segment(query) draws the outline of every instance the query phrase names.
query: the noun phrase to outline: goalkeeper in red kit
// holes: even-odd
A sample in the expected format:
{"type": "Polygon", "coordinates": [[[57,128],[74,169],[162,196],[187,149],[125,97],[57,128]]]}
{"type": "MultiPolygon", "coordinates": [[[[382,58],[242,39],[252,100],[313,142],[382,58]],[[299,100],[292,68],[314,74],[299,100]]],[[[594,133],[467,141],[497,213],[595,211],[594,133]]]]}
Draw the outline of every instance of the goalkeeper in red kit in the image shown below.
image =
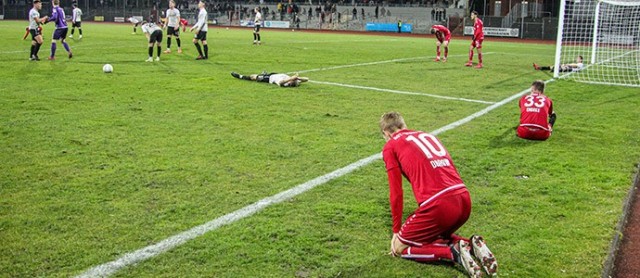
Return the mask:
{"type": "Polygon", "coordinates": [[[553,109],[552,100],[544,94],[545,84],[542,80],[537,80],[532,83],[531,88],[531,93],[522,97],[519,102],[520,112],[521,110],[520,123],[517,129],[517,136],[524,139],[535,140],[547,140],[550,136],[552,132],[552,128],[556,120],[556,115],[553,109]]]}
{"type": "Polygon", "coordinates": [[[478,18],[478,14],[476,11],[472,11],[470,18],[474,21],[472,42],[470,46],[469,55],[469,59],[465,66],[469,67],[473,66],[473,59],[474,53],[473,49],[476,48],[478,53],[478,63],[476,67],[477,69],[483,68],[482,59],[482,43],[484,39],[483,22],[478,18]]]}
{"type": "Polygon", "coordinates": [[[497,262],[493,254],[486,245],[482,236],[474,235],[470,238],[462,237],[454,233],[469,219],[471,211],[471,198],[466,186],[461,179],[448,152],[436,137],[425,132],[408,129],[402,116],[396,112],[388,112],[381,117],[380,128],[386,142],[382,154],[389,182],[393,235],[391,241],[390,251],[391,255],[419,262],[435,263],[442,262],[452,262],[463,267],[466,273],[472,277],[482,277],[482,271],[478,261],[490,276],[497,275],[497,262]],[[402,225],[403,207],[403,197],[402,180],[403,176],[410,182],[418,207],[402,225]]]}
{"type": "Polygon", "coordinates": [[[441,61],[440,56],[441,53],[440,48],[441,44],[444,48],[444,56],[441,62],[446,62],[448,54],[448,46],[450,42],[451,38],[451,34],[450,30],[446,27],[442,25],[433,25],[431,29],[431,34],[435,34],[437,41],[436,45],[437,49],[436,53],[437,53],[436,59],[434,61],[438,62],[441,61]]]}

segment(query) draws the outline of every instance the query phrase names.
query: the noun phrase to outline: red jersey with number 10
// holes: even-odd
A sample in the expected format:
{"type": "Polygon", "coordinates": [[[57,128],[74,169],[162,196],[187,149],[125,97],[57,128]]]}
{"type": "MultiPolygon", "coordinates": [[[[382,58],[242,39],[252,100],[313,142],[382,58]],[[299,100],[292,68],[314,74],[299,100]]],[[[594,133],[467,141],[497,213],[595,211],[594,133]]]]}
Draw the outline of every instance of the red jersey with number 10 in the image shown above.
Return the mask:
{"type": "Polygon", "coordinates": [[[478,18],[476,18],[473,26],[474,34],[474,39],[477,40],[482,40],[484,39],[483,22],[478,18]]]}
{"type": "Polygon", "coordinates": [[[521,112],[520,122],[520,126],[530,127],[543,129],[548,131],[552,130],[548,122],[549,118],[547,117],[553,113],[552,100],[543,94],[533,93],[524,96],[520,99],[519,104],[521,112]]]}
{"type": "Polygon", "coordinates": [[[401,228],[403,199],[401,174],[410,182],[416,201],[421,204],[433,196],[454,185],[461,185],[463,182],[458,173],[449,154],[438,139],[434,136],[425,132],[403,129],[394,133],[383,149],[383,157],[389,178],[391,211],[394,232],[398,232],[401,228]]]}

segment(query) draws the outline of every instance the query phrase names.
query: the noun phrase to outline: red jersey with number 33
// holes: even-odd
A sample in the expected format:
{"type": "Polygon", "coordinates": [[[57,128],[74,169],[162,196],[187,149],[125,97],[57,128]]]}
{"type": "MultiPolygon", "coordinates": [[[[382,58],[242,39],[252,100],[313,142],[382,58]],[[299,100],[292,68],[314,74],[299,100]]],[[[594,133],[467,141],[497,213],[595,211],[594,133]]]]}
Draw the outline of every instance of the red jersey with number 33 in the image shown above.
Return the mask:
{"type": "Polygon", "coordinates": [[[383,149],[383,157],[389,178],[391,211],[394,232],[398,232],[401,228],[403,199],[401,175],[408,179],[411,185],[416,201],[420,204],[436,194],[449,187],[463,183],[457,171],[449,154],[440,141],[434,136],[425,132],[403,129],[394,133],[383,149]]]}
{"type": "Polygon", "coordinates": [[[552,100],[543,94],[533,93],[524,96],[520,99],[519,104],[521,112],[520,122],[520,126],[533,127],[550,131],[551,128],[548,122],[548,116],[553,113],[552,100]]]}

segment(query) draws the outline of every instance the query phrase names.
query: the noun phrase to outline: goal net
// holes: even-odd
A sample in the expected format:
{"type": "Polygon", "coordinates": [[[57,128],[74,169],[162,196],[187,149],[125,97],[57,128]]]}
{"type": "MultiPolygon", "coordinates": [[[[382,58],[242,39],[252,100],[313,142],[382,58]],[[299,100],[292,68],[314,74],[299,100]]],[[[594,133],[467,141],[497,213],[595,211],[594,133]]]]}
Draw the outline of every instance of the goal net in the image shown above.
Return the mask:
{"type": "Polygon", "coordinates": [[[602,84],[630,86],[640,87],[640,0],[562,0],[561,2],[554,68],[554,77],[569,78],[582,82],[602,84]],[[570,68],[571,64],[576,64],[578,55],[583,58],[583,68],[570,68]]]}

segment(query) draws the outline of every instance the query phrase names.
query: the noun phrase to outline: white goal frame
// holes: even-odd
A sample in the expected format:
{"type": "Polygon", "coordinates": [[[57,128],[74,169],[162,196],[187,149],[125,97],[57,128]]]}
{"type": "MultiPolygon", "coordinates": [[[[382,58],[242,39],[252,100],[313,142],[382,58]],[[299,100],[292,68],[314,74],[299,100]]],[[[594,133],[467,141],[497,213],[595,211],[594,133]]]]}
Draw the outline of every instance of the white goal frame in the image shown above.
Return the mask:
{"type": "Polygon", "coordinates": [[[561,0],[553,74],[554,78],[570,78],[579,82],[640,87],[640,0],[561,0]],[[561,71],[561,65],[573,63],[578,55],[583,56],[583,62],[585,66],[582,70],[566,72],[561,71]],[[601,16],[602,12],[607,14],[601,16]]]}

